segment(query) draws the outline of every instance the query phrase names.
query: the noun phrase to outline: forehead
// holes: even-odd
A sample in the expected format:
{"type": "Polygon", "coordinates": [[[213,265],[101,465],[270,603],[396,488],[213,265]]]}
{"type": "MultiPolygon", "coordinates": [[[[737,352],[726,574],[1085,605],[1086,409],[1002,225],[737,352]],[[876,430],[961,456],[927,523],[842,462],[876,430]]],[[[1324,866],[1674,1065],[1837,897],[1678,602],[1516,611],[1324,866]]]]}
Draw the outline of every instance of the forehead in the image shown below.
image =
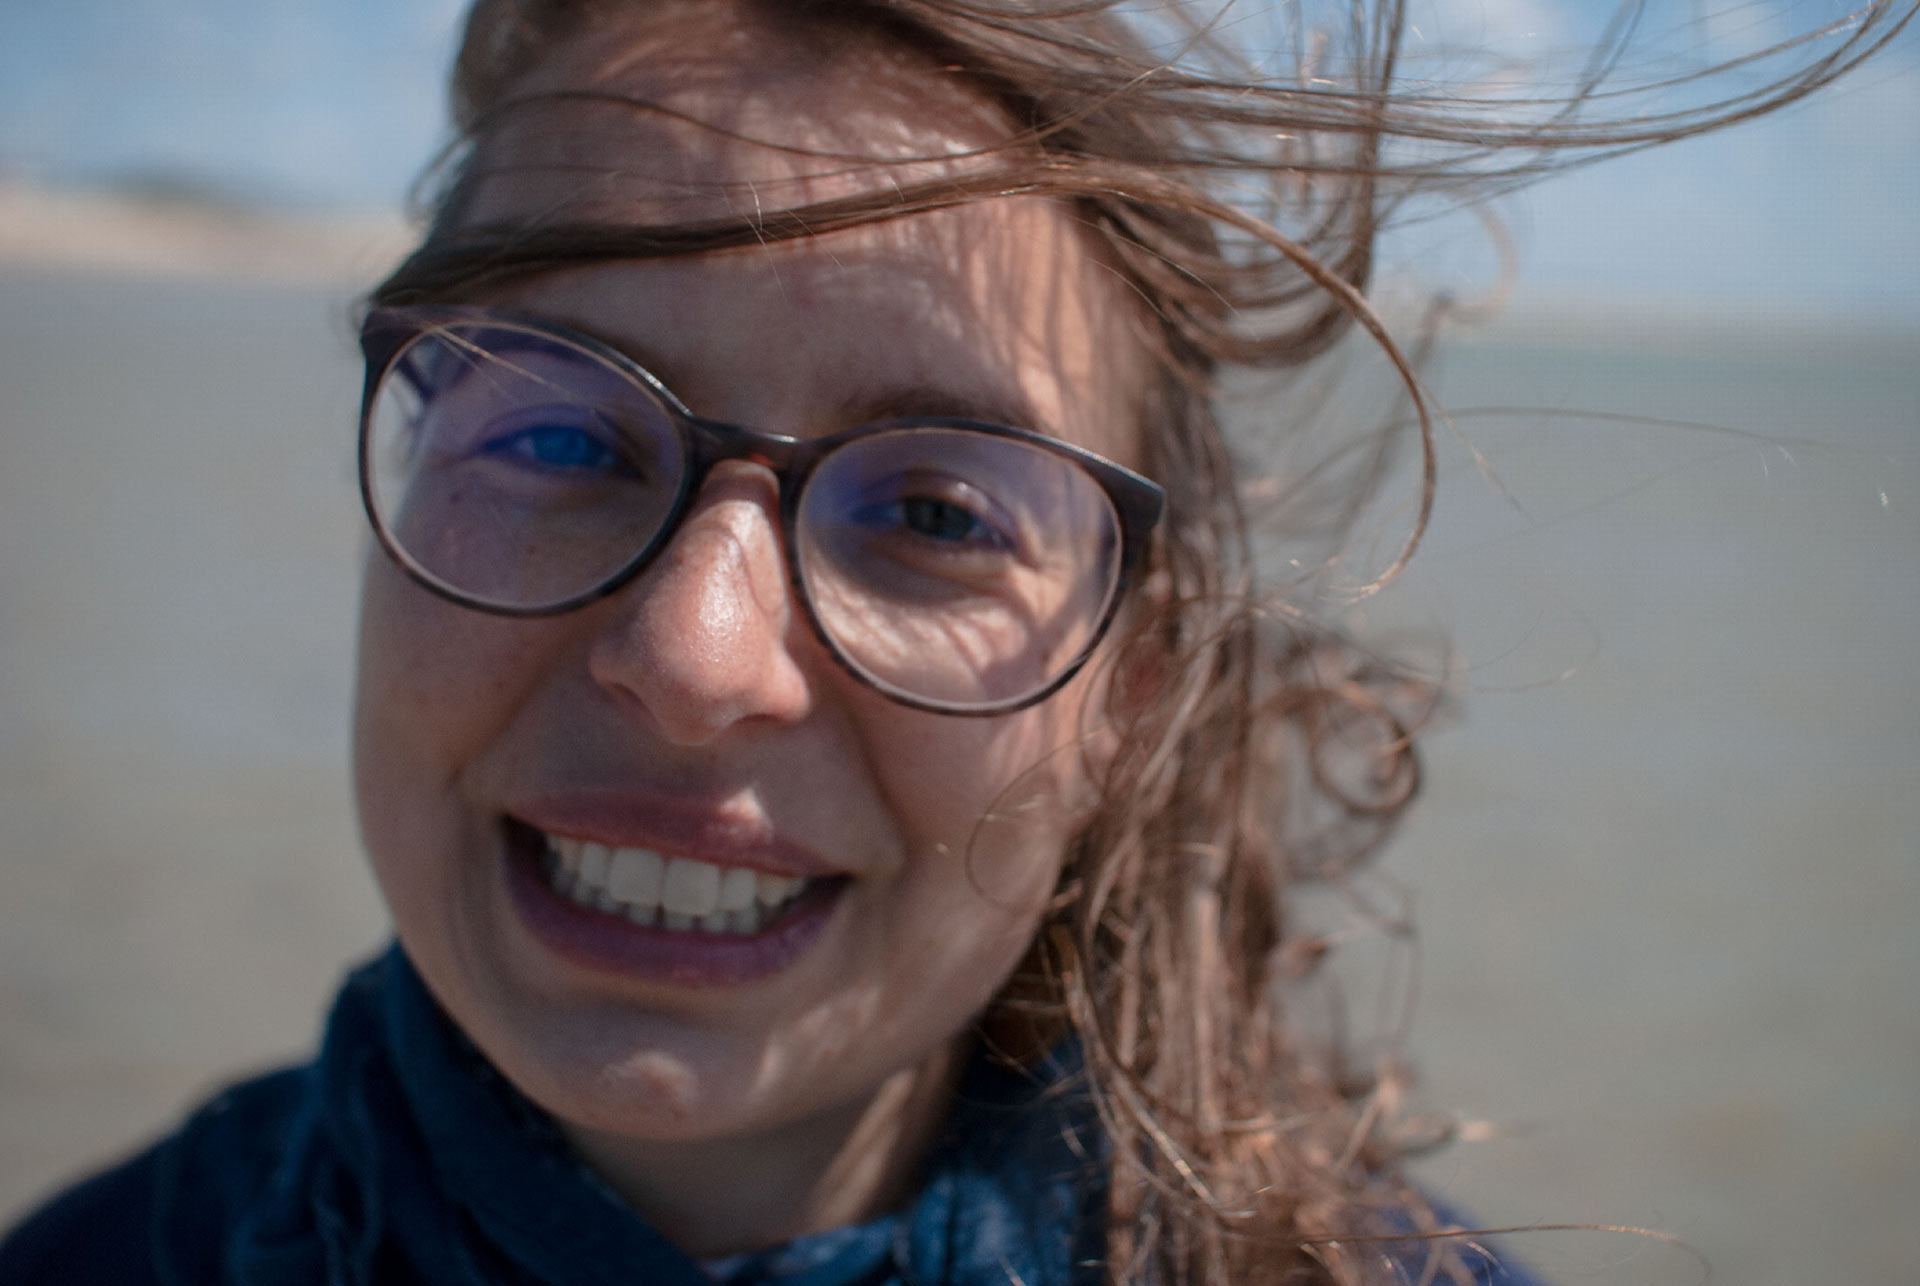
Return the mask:
{"type": "MultiPolygon", "coordinates": [[[[505,301],[569,321],[630,349],[702,413],[728,419],[722,390],[700,388],[716,336],[732,336],[728,356],[778,380],[800,405],[907,400],[1013,407],[1003,416],[1124,458],[1131,450],[1139,362],[1114,359],[1132,352],[1119,292],[1064,205],[1034,198],[1002,198],[739,251],[589,266],[515,284],[505,301]],[[745,336],[803,340],[757,349],[745,336]]],[[[759,26],[718,21],[712,6],[661,19],[602,22],[555,47],[512,91],[519,101],[481,141],[461,224],[665,224],[737,219],[992,166],[1011,129],[996,103],[908,50],[866,38],[826,49],[759,26]]]]}
{"type": "Polygon", "coordinates": [[[604,14],[545,50],[511,88],[480,139],[465,219],[475,222],[561,200],[567,216],[654,222],[688,221],[785,208],[989,167],[1013,129],[1001,109],[954,69],[939,67],[911,48],[854,30],[834,29],[838,39],[790,19],[775,28],[724,3],[604,14]]]}

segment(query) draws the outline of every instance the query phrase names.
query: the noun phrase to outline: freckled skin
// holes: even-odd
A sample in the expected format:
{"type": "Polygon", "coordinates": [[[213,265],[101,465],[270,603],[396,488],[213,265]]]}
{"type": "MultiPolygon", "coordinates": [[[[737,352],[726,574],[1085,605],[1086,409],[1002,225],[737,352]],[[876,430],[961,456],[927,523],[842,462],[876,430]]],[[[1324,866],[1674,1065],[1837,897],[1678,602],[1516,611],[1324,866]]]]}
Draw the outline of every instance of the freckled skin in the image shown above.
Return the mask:
{"type": "MultiPolygon", "coordinates": [[[[1009,716],[958,719],[905,709],[850,678],[825,653],[789,596],[772,475],[737,461],[717,468],[673,542],[646,572],[611,598],[564,616],[516,621],[469,612],[424,593],[376,553],[366,568],[355,728],[355,774],[364,835],[402,943],[441,1003],[510,1080],[550,1114],[616,1189],[689,1250],[717,1254],[864,1216],[895,1198],[940,1119],[965,1031],[1026,950],[1088,797],[1073,742],[1094,702],[1096,665],[1049,701],[1009,716]],[[543,791],[630,788],[684,793],[772,827],[849,877],[826,926],[799,960],[767,979],[715,988],[589,972],[551,954],[517,917],[506,891],[502,817],[543,791]]],[[[491,302],[587,329],[632,352],[699,414],[781,432],[824,435],[901,393],[1030,408],[1030,425],[1122,460],[1132,454],[1133,385],[1115,374],[1122,306],[1061,208],[1010,199],[804,241],[701,257],[602,265],[514,283],[491,302]]],[[[957,152],[1000,136],[990,108],[903,57],[796,58],[783,42],[700,7],[659,26],[638,25],[587,48],[560,51],[534,75],[551,83],[595,83],[789,141],[852,153],[957,152]],[[682,26],[717,22],[726,30],[723,63],[690,53],[723,43],[682,26]]],[[[748,179],[786,204],[876,180],[788,153],[719,140],[649,116],[608,117],[575,104],[498,147],[471,218],[550,215],[556,189],[524,178],[563,140],[570,155],[631,176],[581,195],[596,217],[725,212],[748,179]],[[672,181],[649,187],[646,166],[663,157],[672,181]]]]}

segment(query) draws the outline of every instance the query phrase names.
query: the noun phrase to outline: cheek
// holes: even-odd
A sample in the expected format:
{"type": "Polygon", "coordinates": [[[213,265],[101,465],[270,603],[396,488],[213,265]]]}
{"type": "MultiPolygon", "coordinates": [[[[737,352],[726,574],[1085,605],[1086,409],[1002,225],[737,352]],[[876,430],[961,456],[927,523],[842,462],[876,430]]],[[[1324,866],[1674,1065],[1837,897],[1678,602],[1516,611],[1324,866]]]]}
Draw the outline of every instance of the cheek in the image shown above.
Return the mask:
{"type": "Polygon", "coordinates": [[[979,720],[902,713],[869,730],[875,775],[906,840],[906,867],[883,915],[893,947],[884,1009],[926,1037],[946,1039],[986,1011],[1026,954],[1056,887],[1067,848],[1088,813],[1092,798],[1076,742],[1078,703],[1070,686],[1059,707],[1052,702],[1001,719],[979,720]]]}
{"type": "Polygon", "coordinates": [[[541,666],[528,631],[450,605],[415,587],[377,555],[366,569],[359,637],[353,736],[354,779],[363,832],[383,885],[392,885],[394,854],[423,854],[447,850],[461,821],[459,789],[462,775],[493,745],[541,666]]]}
{"type": "Polygon", "coordinates": [[[975,914],[1028,921],[1037,915],[1053,889],[1066,848],[1091,808],[1092,795],[1078,738],[1087,682],[1084,677],[1042,705],[1008,716],[985,720],[921,714],[892,707],[877,711],[867,730],[867,750],[876,780],[903,832],[911,881],[937,887],[975,914]]]}

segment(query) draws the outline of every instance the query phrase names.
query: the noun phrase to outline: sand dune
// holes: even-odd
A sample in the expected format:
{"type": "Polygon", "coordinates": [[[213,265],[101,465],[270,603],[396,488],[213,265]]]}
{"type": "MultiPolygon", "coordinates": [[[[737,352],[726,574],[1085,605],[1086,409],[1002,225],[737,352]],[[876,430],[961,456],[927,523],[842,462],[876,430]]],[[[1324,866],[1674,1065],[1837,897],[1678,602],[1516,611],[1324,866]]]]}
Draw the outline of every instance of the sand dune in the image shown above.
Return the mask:
{"type": "Polygon", "coordinates": [[[170,196],[53,191],[18,182],[0,182],[0,266],[52,268],[116,274],[231,279],[290,285],[365,283],[407,251],[413,234],[403,218],[383,213],[307,214],[264,210],[170,196]]]}

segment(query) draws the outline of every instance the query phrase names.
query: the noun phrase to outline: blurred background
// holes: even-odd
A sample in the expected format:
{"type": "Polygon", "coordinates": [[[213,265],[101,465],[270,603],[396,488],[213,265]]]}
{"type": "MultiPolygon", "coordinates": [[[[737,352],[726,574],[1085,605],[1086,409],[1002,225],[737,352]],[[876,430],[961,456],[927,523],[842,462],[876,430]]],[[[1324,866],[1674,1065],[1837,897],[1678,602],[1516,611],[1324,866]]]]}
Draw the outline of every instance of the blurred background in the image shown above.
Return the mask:
{"type": "MultiPolygon", "coordinates": [[[[1356,627],[1444,635],[1450,708],[1427,742],[1428,790],[1382,863],[1382,884],[1405,893],[1422,946],[1411,1037],[1420,1104],[1464,1136],[1421,1164],[1431,1190],[1489,1223],[1629,1223],[1681,1238],[1734,1284],[1920,1281],[1920,932],[1920,594],[1920,44],[1912,33],[1843,85],[1760,122],[1570,173],[1494,205],[1520,257],[1516,289],[1492,322],[1451,332],[1429,372],[1459,426],[1442,444],[1441,503],[1426,548],[1390,594],[1353,609],[1356,627]]],[[[0,1222],[74,1174],[121,1154],[225,1078],[309,1051],[339,972],[383,940],[384,918],[361,863],[346,782],[346,720],[361,530],[350,455],[358,385],[349,321],[352,299],[405,249],[408,183],[443,140],[441,84],[460,7],[451,0],[302,4],[289,0],[0,0],[0,1222]]],[[[1490,47],[1519,68],[1591,37],[1605,12],[1565,0],[1448,0],[1415,17],[1415,52],[1490,47]]],[[[1511,1244],[1555,1281],[1701,1281],[1694,1255],[1628,1234],[1530,1233],[1511,1244]]],[[[1394,288],[1482,295],[1498,276],[1485,230],[1465,218],[1415,223],[1387,243],[1383,279],[1394,288]]],[[[1739,55],[1831,12],[1783,4],[1666,14],[1638,56],[1683,66],[1739,55]]]]}

